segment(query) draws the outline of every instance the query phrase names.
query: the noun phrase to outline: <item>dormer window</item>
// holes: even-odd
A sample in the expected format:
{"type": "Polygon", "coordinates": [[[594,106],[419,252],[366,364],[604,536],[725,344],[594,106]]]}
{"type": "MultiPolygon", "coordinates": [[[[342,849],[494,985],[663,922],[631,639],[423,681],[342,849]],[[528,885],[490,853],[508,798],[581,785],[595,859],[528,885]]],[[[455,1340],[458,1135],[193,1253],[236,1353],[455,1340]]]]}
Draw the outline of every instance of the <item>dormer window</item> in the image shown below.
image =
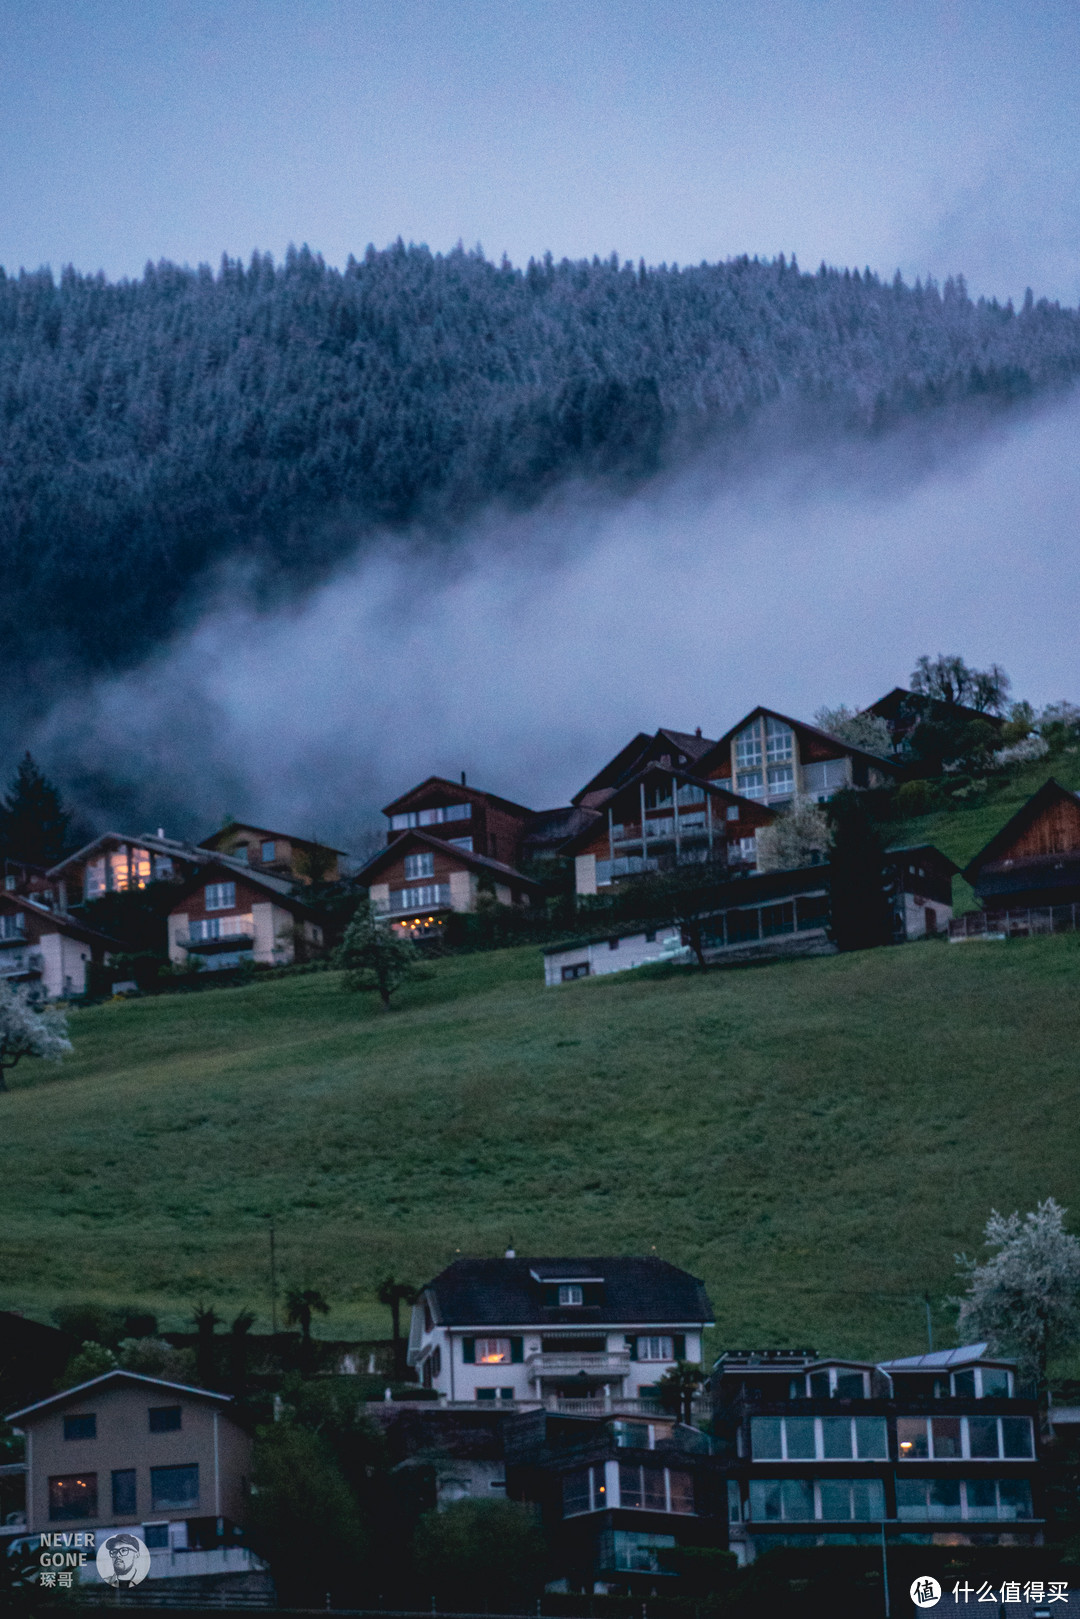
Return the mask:
{"type": "Polygon", "coordinates": [[[1006,1368],[985,1366],[966,1369],[952,1373],[952,1395],[958,1398],[1009,1398],[1011,1393],[1009,1372],[1006,1368]]]}
{"type": "Polygon", "coordinates": [[[836,1367],[830,1367],[809,1373],[807,1381],[807,1391],[811,1398],[864,1399],[867,1395],[865,1372],[836,1367]]]}
{"type": "Polygon", "coordinates": [[[584,1304],[584,1291],[582,1286],[578,1284],[560,1284],[558,1290],[558,1303],[560,1307],[577,1307],[584,1304]]]}

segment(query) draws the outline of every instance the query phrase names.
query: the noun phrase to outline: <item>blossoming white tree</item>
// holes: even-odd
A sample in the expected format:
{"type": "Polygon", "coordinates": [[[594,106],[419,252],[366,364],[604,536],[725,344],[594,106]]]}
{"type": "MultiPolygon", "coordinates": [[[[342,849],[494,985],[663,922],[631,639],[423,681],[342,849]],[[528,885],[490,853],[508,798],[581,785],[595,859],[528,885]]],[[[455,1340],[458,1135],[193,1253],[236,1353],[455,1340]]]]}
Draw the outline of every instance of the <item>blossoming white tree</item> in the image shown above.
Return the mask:
{"type": "Polygon", "coordinates": [[[25,1056],[36,1056],[47,1061],[58,1062],[73,1049],[69,1039],[66,1016],[57,1008],[46,1007],[40,1010],[32,1005],[25,990],[0,982],[0,1091],[8,1090],[5,1074],[25,1056]]]}
{"type": "Polygon", "coordinates": [[[996,1252],[982,1265],[960,1254],[956,1261],[968,1279],[967,1294],[959,1303],[958,1325],[962,1335],[986,1338],[995,1352],[1015,1353],[1024,1372],[1035,1379],[1041,1393],[1045,1388],[1048,1361],[1080,1339],[1080,1240],[1064,1229],[1065,1210],[1051,1197],[1021,1218],[1017,1211],[1006,1217],[993,1210],[985,1228],[985,1245],[996,1252]]]}

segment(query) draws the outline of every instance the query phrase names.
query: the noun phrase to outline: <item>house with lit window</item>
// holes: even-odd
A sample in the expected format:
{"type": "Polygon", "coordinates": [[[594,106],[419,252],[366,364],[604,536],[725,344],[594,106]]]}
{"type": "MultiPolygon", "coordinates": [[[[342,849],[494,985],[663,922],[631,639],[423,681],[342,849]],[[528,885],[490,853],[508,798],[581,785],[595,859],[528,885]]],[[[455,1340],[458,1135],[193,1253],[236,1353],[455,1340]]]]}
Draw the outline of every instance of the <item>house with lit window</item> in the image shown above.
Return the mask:
{"type": "MultiPolygon", "coordinates": [[[[151,1578],[249,1573],[262,1567],[241,1542],[250,1488],[252,1440],[230,1396],[117,1369],[7,1414],[6,1420],[26,1437],[26,1534],[31,1537],[90,1530],[99,1546],[112,1530],[129,1529],[142,1538],[151,1553],[151,1578]]],[[[79,1583],[100,1583],[92,1554],[79,1573],[79,1583]]]]}
{"type": "Polygon", "coordinates": [[[144,888],[154,881],[181,881],[219,857],[212,852],[174,839],[167,839],[160,830],[156,835],[145,834],[135,837],[109,832],[103,834],[60,862],[47,873],[48,881],[56,888],[56,904],[62,910],[103,897],[107,894],[144,888]]]}
{"type": "Polygon", "coordinates": [[[345,852],[316,841],[230,820],[221,829],[201,841],[198,847],[227,857],[262,873],[302,883],[337,881],[340,875],[340,861],[345,852]]]}
{"type": "Polygon", "coordinates": [[[387,819],[387,842],[394,843],[404,832],[417,831],[466,853],[484,857],[513,868],[518,858],[520,845],[534,818],[532,810],[496,795],[467,786],[464,775],[458,783],[434,775],[387,806],[382,810],[387,819]]]}
{"type": "Polygon", "coordinates": [[[712,1321],[712,1307],[699,1279],[659,1258],[527,1259],[509,1250],[502,1259],[458,1259],[422,1288],[413,1307],[408,1356],[422,1383],[450,1402],[486,1401],[535,1404],[577,1412],[632,1411],[653,1395],[659,1378],[678,1360],[701,1360],[703,1331],[712,1321]]]}
{"type": "Polygon", "coordinates": [[[729,1543],[742,1563],[779,1546],[881,1545],[883,1536],[911,1545],[1041,1545],[1043,1526],[1039,1479],[1039,1424],[1034,1391],[1020,1383],[1014,1364],[990,1355],[982,1343],[878,1364],[817,1356],[813,1350],[730,1352],[718,1357],[711,1376],[714,1447],[726,1485],[729,1543]]]}
{"type": "Polygon", "coordinates": [[[450,914],[476,912],[483,895],[503,906],[528,906],[541,897],[541,885],[506,863],[472,851],[461,843],[423,830],[401,832],[360,871],[358,879],[368,887],[372,907],[395,928],[415,936],[437,934],[450,914]]]}
{"type": "Polygon", "coordinates": [[[686,769],[698,776],[697,763],[717,745],[712,739],[703,737],[700,727],[692,734],[664,728],[653,734],[639,733],[605,765],[572,798],[572,805],[588,811],[602,808],[616,789],[638,776],[649,764],[657,764],[667,769],[686,769]]]}
{"type": "Polygon", "coordinates": [[[13,891],[0,892],[0,981],[27,986],[33,996],[53,1000],[85,995],[90,962],[106,963],[111,952],[121,948],[117,943],[60,910],[13,891]]]}
{"type": "Polygon", "coordinates": [[[981,909],[957,918],[950,930],[951,938],[1022,935],[1080,929],[1080,795],[1051,779],[1044,783],[967,865],[962,874],[971,885],[981,909]]]}
{"type": "Polygon", "coordinates": [[[168,955],[174,966],[214,971],[252,963],[265,966],[286,965],[312,958],[324,944],[321,922],[298,896],[294,883],[251,869],[239,868],[217,856],[187,879],[167,919],[168,955]]]}
{"type": "Polygon", "coordinates": [[[539,1410],[509,1416],[503,1428],[507,1496],[532,1503],[539,1510],[549,1548],[552,1576],[548,1590],[647,1596],[655,1592],[678,1594],[682,1552],[727,1545],[724,1500],[710,1456],[710,1441],[704,1433],[658,1408],[640,1417],[584,1417],[539,1410]]]}
{"type": "Polygon", "coordinates": [[[755,841],[758,830],[775,818],[775,810],[677,767],[650,762],[609,793],[593,821],[563,846],[563,853],[574,857],[576,893],[593,896],[631,877],[699,865],[744,871],[755,868],[755,841]]]}
{"type": "Polygon", "coordinates": [[[740,796],[781,809],[798,796],[824,802],[845,788],[871,788],[883,786],[903,773],[897,763],[847,743],[817,728],[761,706],[746,715],[697,761],[696,774],[719,783],[740,796]]]}

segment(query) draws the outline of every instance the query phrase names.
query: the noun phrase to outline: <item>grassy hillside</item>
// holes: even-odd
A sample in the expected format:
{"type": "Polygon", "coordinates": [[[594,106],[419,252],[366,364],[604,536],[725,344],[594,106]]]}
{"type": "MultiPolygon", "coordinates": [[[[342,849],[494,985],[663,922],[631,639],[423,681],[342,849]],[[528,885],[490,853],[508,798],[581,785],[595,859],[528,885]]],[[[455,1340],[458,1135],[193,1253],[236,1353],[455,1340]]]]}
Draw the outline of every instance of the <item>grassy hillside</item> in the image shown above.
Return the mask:
{"type": "Polygon", "coordinates": [[[717,1340],[735,1345],[809,1342],[849,1353],[915,1352],[925,1345],[924,1291],[932,1294],[938,1340],[948,1340],[954,1252],[976,1247],[989,1207],[1024,1208],[1053,1193],[1080,1218],[1080,1165],[1075,1142],[1080,936],[953,947],[938,943],[759,968],[691,972],[662,968],[545,991],[536,948],[440,961],[428,980],[405,989],[390,1016],[328,974],[183,997],[104,1005],[72,1015],[76,1055],[57,1071],[24,1063],[0,1106],[0,1302],[44,1314],[63,1298],[145,1302],[177,1325],[198,1301],[268,1313],[267,1221],[277,1219],[281,1279],[322,1285],[334,1306],[324,1332],[386,1327],[371,1290],[386,1269],[419,1281],[459,1252],[500,1252],[511,1234],[520,1253],[655,1251],[705,1276],[718,1310],[717,1340]]]}

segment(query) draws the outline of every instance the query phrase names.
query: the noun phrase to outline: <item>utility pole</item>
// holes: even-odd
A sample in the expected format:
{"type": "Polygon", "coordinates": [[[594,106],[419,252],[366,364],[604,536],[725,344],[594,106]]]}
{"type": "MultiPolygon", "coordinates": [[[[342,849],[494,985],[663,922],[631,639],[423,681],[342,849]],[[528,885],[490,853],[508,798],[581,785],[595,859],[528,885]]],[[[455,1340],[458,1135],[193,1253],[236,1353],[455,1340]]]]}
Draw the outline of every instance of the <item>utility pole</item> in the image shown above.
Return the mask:
{"type": "Polygon", "coordinates": [[[276,1237],[274,1224],[271,1222],[269,1232],[270,1266],[271,1314],[272,1320],[272,1334],[276,1337],[278,1329],[277,1324],[276,1302],[277,1296],[276,1265],[276,1237]]]}

